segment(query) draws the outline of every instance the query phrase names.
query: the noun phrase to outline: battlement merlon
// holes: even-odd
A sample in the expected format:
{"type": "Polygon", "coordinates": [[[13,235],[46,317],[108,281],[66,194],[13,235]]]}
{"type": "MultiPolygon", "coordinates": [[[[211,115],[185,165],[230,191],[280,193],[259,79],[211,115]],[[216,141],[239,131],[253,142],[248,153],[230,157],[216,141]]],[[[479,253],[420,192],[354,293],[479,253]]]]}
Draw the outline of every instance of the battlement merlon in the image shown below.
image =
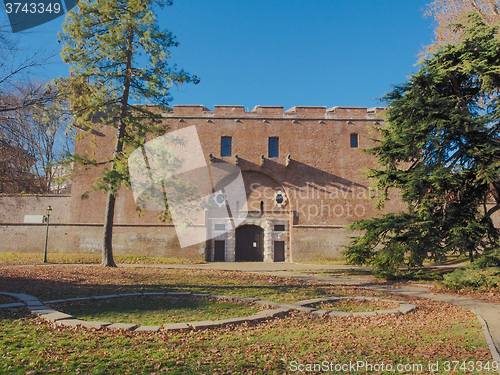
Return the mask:
{"type": "Polygon", "coordinates": [[[220,118],[257,119],[261,118],[272,119],[349,119],[370,119],[375,120],[380,119],[382,114],[386,108],[382,107],[367,108],[365,107],[351,107],[337,106],[329,108],[322,106],[295,106],[287,110],[282,106],[256,106],[251,110],[245,110],[245,107],[240,105],[215,105],[213,111],[202,105],[177,105],[163,113],[163,117],[170,118],[184,117],[189,118],[194,117],[220,118]]]}

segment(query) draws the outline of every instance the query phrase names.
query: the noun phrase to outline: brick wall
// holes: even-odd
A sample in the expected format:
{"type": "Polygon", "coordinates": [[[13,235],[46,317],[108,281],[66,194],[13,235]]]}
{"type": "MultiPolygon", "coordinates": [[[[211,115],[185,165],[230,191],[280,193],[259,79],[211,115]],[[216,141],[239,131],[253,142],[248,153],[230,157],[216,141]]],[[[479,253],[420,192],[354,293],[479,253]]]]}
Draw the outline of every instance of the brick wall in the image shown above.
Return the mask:
{"type": "MultiPolygon", "coordinates": [[[[184,105],[163,113],[164,123],[171,131],[195,125],[198,133],[206,163],[223,161],[237,165],[242,171],[247,194],[249,211],[259,211],[262,202],[264,215],[261,219],[272,223],[273,217],[289,220],[286,233],[279,236],[286,237],[286,250],[291,249],[292,260],[303,260],[319,258],[338,258],[341,247],[346,244],[348,235],[343,227],[357,219],[372,217],[380,214],[375,208],[374,192],[370,191],[366,171],[375,166],[375,159],[364,152],[363,148],[371,147],[377,134],[376,129],[383,126],[381,115],[384,109],[378,108],[296,106],[287,110],[279,106],[258,106],[247,112],[243,106],[215,106],[213,112],[204,106],[184,105]],[[279,137],[279,156],[268,158],[268,137],[279,137]],[[232,137],[232,156],[221,156],[221,137],[232,137]],[[275,205],[274,195],[277,191],[285,192],[287,202],[282,208],[275,205]],[[351,148],[351,134],[358,134],[359,148],[351,148]]],[[[83,168],[79,165],[73,180],[71,196],[53,203],[54,224],[61,224],[58,230],[55,225],[53,241],[59,238],[61,251],[90,251],[100,240],[104,215],[105,194],[92,189],[92,185],[102,173],[102,167],[83,168]]],[[[186,251],[180,250],[173,226],[158,222],[158,211],[145,211],[138,215],[131,190],[122,188],[117,197],[115,215],[117,252],[167,256],[180,255],[188,257],[197,256],[199,246],[195,246],[186,251]]],[[[102,127],[78,140],[75,147],[76,153],[92,155],[100,163],[112,155],[115,138],[115,128],[102,127]]],[[[44,214],[48,200],[30,198],[24,203],[15,199],[4,200],[0,218],[5,223],[5,217],[16,217],[15,222],[21,222],[21,212],[44,214]]],[[[27,238],[30,232],[29,227],[2,229],[9,238],[27,238]]],[[[400,201],[395,196],[387,205],[387,210],[400,210],[400,201]]],[[[25,239],[19,247],[25,250],[36,246],[25,239]]]]}

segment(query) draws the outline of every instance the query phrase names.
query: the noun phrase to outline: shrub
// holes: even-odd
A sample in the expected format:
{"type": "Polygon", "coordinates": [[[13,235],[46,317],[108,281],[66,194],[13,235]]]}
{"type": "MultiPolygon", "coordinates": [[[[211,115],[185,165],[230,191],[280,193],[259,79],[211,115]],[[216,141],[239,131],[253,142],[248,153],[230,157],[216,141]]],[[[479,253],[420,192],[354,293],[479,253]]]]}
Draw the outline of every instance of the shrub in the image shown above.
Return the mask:
{"type": "Polygon", "coordinates": [[[458,290],[463,289],[482,291],[500,291],[500,267],[492,267],[480,268],[476,265],[472,265],[462,269],[458,269],[449,274],[444,276],[443,281],[443,285],[449,288],[458,290]]]}

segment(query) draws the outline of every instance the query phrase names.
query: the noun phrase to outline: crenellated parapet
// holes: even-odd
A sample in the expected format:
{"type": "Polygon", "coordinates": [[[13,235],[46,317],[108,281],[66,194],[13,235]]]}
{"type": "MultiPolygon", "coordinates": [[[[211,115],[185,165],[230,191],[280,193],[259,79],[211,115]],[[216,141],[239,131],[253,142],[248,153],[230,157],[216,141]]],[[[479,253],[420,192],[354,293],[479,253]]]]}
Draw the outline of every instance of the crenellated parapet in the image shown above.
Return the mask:
{"type": "Polygon", "coordinates": [[[285,111],[283,106],[256,106],[251,110],[245,109],[245,107],[240,105],[215,105],[213,111],[202,105],[175,105],[172,109],[164,113],[164,117],[196,117],[219,118],[241,118],[256,119],[260,118],[285,119],[353,119],[380,119],[381,115],[385,110],[384,106],[371,108],[361,107],[349,107],[337,106],[329,108],[322,106],[295,106],[285,111]]]}

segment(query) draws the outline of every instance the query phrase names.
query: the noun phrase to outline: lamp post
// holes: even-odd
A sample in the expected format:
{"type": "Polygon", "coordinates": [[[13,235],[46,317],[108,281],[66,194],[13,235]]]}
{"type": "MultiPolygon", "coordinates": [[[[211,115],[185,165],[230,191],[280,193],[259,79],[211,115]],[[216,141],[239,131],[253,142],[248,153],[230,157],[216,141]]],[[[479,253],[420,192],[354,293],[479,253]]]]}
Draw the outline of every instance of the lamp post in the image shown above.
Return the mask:
{"type": "Polygon", "coordinates": [[[44,252],[44,256],[43,263],[47,263],[47,247],[48,239],[49,225],[50,215],[52,211],[52,209],[50,205],[49,205],[46,211],[46,224],[47,222],[46,230],[45,245],[44,252]]]}

